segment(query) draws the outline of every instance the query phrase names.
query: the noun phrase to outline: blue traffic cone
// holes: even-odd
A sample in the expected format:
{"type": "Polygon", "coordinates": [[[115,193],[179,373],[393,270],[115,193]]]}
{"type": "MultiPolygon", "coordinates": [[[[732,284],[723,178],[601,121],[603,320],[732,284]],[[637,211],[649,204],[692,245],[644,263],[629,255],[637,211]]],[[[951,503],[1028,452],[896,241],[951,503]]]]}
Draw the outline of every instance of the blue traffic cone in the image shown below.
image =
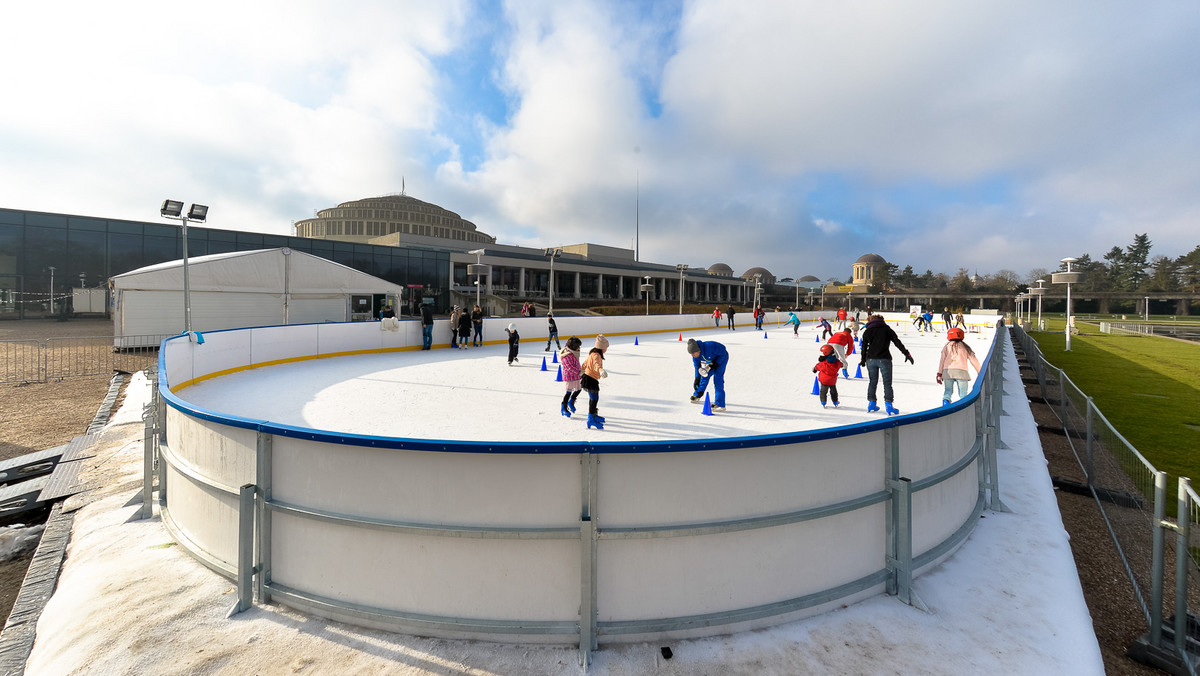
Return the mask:
{"type": "Polygon", "coordinates": [[[704,404],[702,410],[702,415],[712,416],[713,414],[711,407],[710,398],[708,393],[706,391],[704,404]]]}
{"type": "Polygon", "coordinates": [[[543,371],[548,371],[547,364],[545,359],[543,356],[541,368],[540,370],[543,371]]]}
{"type": "Polygon", "coordinates": [[[556,364],[558,363],[557,352],[553,352],[555,353],[552,353],[552,359],[551,363],[555,363],[556,364]]]}
{"type": "Polygon", "coordinates": [[[634,344],[636,347],[638,344],[638,339],[635,335],[635,339],[634,344]]]}
{"type": "Polygon", "coordinates": [[[768,338],[767,331],[764,330],[763,338],[766,339],[768,338]]]}
{"type": "Polygon", "coordinates": [[[556,382],[561,382],[563,381],[562,374],[562,369],[561,365],[559,365],[556,378],[556,382]]]}
{"type": "Polygon", "coordinates": [[[820,342],[820,338],[819,336],[815,336],[813,341],[818,343],[820,342]]]}
{"type": "Polygon", "coordinates": [[[819,386],[819,381],[817,377],[814,377],[814,383],[812,393],[814,395],[819,395],[820,391],[819,386]]]}
{"type": "Polygon", "coordinates": [[[863,379],[861,364],[859,365],[858,365],[856,369],[856,373],[854,377],[857,379],[863,379]]]}

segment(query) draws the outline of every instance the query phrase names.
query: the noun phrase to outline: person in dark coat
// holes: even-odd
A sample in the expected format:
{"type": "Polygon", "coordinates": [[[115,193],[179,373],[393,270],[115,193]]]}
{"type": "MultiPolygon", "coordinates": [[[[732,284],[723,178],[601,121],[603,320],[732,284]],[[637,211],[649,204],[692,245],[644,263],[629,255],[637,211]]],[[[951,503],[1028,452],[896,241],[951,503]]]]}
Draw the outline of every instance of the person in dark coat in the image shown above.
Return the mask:
{"type": "Polygon", "coordinates": [[[466,312],[464,308],[459,317],[458,340],[462,349],[466,349],[472,330],[472,323],[471,314],[466,312]]]}
{"type": "Polygon", "coordinates": [[[728,330],[735,330],[735,322],[734,318],[735,314],[735,310],[731,303],[727,309],[726,314],[728,325],[728,330]]]}
{"type": "Polygon", "coordinates": [[[878,411],[879,407],[876,400],[877,385],[882,376],[885,405],[888,416],[895,415],[900,411],[893,406],[892,371],[892,357],[889,347],[894,343],[909,363],[915,363],[911,355],[900,340],[894,330],[888,325],[882,315],[871,315],[862,333],[860,355],[860,365],[866,366],[869,376],[869,382],[867,392],[868,412],[878,411]]]}
{"type": "Polygon", "coordinates": [[[557,350],[561,350],[561,344],[559,343],[558,330],[556,322],[551,312],[547,312],[548,328],[548,337],[546,347],[544,351],[550,351],[550,344],[553,341],[557,350]]]}
{"type": "Polygon", "coordinates": [[[514,363],[519,361],[517,357],[519,349],[519,335],[514,324],[510,323],[505,330],[508,335],[509,350],[508,355],[508,365],[510,366],[514,363]]]}
{"type": "Polygon", "coordinates": [[[427,303],[421,303],[419,307],[421,318],[423,350],[430,350],[432,345],[433,335],[433,328],[434,322],[432,305],[427,303]]]}

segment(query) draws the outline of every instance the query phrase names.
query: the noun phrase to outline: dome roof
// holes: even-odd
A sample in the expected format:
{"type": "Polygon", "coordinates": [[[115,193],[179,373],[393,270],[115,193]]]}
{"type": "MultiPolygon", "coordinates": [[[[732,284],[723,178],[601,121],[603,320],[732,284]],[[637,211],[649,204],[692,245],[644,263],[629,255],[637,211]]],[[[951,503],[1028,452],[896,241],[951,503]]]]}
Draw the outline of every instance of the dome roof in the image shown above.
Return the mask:
{"type": "Polygon", "coordinates": [[[764,281],[768,279],[773,279],[774,277],[767,269],[760,267],[754,267],[749,269],[740,276],[743,278],[748,279],[752,279],[755,274],[761,274],[764,281]]]}
{"type": "Polygon", "coordinates": [[[859,263],[886,263],[887,261],[881,256],[871,253],[863,255],[854,262],[859,263]]]}
{"type": "Polygon", "coordinates": [[[716,263],[709,267],[707,272],[712,275],[733,277],[733,269],[725,263],[716,263]]]}
{"type": "Polygon", "coordinates": [[[800,282],[821,282],[820,278],[813,275],[806,275],[798,280],[800,282]]]}

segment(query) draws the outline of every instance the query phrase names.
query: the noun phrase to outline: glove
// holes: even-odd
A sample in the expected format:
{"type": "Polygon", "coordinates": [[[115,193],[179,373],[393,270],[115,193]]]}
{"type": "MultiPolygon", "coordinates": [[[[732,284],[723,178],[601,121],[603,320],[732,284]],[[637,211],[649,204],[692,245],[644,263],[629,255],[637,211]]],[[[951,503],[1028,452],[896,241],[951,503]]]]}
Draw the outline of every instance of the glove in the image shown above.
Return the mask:
{"type": "Polygon", "coordinates": [[[937,384],[943,384],[942,374],[937,372],[936,379],[937,384]]]}
{"type": "Polygon", "coordinates": [[[698,376],[694,379],[693,390],[698,389],[701,383],[701,378],[702,377],[698,376]]]}
{"type": "Polygon", "coordinates": [[[911,364],[915,364],[914,360],[910,353],[905,353],[905,361],[906,361],[911,364]]]}
{"type": "Polygon", "coordinates": [[[600,372],[600,378],[607,378],[608,375],[606,370],[602,368],[601,368],[599,374],[600,372]]]}

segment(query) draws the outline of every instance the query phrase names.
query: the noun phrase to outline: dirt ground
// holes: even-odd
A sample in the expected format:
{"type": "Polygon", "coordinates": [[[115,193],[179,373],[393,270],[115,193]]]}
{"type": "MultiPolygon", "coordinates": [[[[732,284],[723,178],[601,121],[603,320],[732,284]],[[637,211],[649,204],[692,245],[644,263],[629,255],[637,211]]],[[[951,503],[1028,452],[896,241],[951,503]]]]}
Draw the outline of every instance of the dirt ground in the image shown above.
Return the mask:
{"type": "MultiPolygon", "coordinates": [[[[1091,498],[1058,491],[1058,502],[1066,530],[1070,535],[1072,548],[1108,675],[1137,676],[1163,673],[1132,661],[1125,654],[1129,645],[1145,631],[1144,621],[1106,526],[1091,498]]],[[[63,444],[84,433],[109,390],[108,376],[65,379],[61,381],[20,386],[0,385],[0,417],[3,433],[0,437],[0,460],[63,444]]],[[[99,336],[113,334],[110,320],[81,320],[62,322],[51,320],[26,320],[0,323],[0,340],[41,339],[52,337],[99,336]]],[[[1052,476],[1071,476],[1079,470],[1064,436],[1046,431],[1040,435],[1052,476]]],[[[0,614],[6,618],[23,578],[32,554],[0,565],[0,614]]],[[[1036,422],[1049,428],[1059,424],[1052,410],[1040,400],[1036,384],[1026,387],[1036,422]]]]}
{"type": "MultiPolygon", "coordinates": [[[[0,384],[0,461],[65,444],[85,433],[108,393],[111,378],[111,374],[22,385],[0,384]]],[[[89,320],[66,321],[38,320],[0,321],[0,340],[40,340],[56,337],[112,336],[111,320],[89,320]]],[[[22,583],[33,554],[32,549],[23,555],[0,564],[0,616],[6,619],[22,583]]],[[[20,522],[29,525],[46,521],[46,513],[30,514],[20,522]]]]}

